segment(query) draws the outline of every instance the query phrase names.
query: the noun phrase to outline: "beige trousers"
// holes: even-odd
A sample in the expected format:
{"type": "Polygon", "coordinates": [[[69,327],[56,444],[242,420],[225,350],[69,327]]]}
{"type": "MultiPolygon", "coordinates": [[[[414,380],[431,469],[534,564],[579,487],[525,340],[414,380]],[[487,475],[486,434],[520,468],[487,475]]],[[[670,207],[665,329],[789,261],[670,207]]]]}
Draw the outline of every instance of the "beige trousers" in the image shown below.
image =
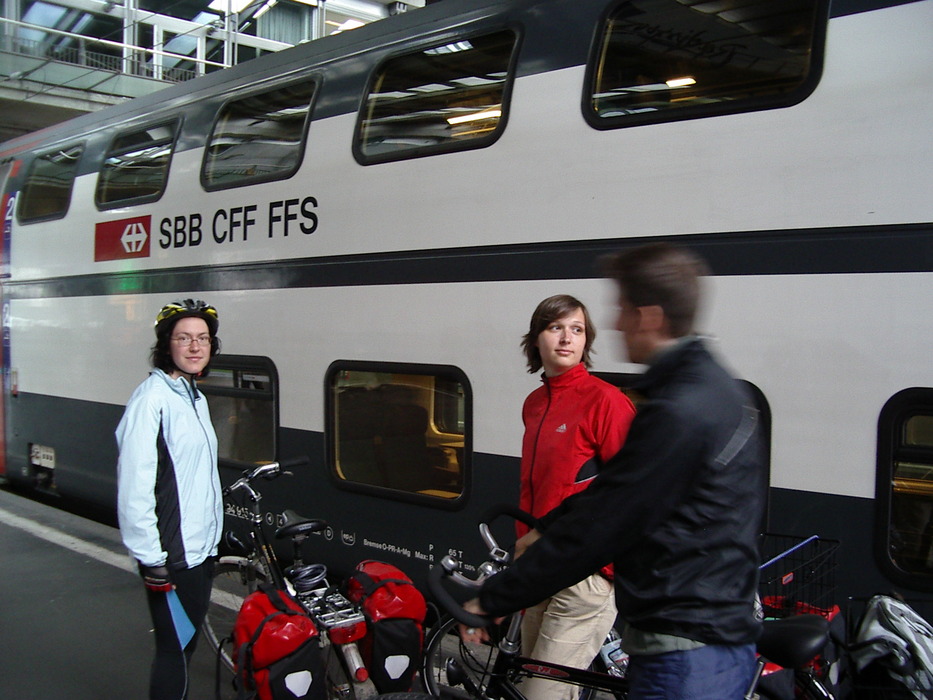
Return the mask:
{"type": "MultiPolygon", "coordinates": [[[[594,574],[524,612],[522,627],[523,655],[538,660],[586,669],[597,654],[616,618],[616,609],[612,584],[600,574],[594,574]]],[[[536,678],[524,680],[519,689],[529,700],[574,700],[580,694],[577,686],[536,678]]]]}

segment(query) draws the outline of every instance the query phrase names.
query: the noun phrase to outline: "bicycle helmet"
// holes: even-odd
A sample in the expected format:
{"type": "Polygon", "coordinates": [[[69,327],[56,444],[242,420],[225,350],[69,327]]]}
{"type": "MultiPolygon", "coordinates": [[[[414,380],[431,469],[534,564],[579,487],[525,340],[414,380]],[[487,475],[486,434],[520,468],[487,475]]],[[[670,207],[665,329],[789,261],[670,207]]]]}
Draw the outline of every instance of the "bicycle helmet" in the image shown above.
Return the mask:
{"type": "Polygon", "coordinates": [[[158,337],[167,326],[185,317],[197,317],[202,319],[207,323],[211,337],[216,336],[219,325],[219,317],[215,308],[200,300],[185,299],[173,302],[162,307],[156,318],[155,325],[155,332],[158,337]]]}

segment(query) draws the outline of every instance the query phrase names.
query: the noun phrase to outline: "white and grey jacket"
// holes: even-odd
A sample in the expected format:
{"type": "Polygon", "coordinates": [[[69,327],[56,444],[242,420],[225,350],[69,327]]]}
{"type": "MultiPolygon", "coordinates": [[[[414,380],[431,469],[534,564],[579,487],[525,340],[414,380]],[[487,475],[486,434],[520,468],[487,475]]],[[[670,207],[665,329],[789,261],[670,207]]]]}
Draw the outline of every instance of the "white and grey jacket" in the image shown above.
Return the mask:
{"type": "Polygon", "coordinates": [[[117,469],[118,485],[118,520],[124,544],[139,562],[148,566],[164,565],[174,569],[195,567],[216,553],[222,531],[223,515],[221,488],[217,466],[217,439],[211,422],[207,401],[194,384],[183,378],[173,379],[157,368],[132,394],[116,431],[119,454],[117,469]]]}

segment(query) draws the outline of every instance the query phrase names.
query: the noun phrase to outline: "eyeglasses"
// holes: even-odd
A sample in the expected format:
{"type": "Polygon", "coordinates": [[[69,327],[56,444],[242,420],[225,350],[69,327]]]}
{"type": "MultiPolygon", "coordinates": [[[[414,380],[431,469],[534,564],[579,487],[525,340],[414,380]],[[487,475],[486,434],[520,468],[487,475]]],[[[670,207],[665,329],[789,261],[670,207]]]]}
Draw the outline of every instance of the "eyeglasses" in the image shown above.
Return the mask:
{"type": "Polygon", "coordinates": [[[202,347],[210,346],[211,342],[211,337],[208,335],[202,335],[195,337],[184,335],[172,336],[171,340],[176,343],[183,346],[190,346],[192,343],[202,347]]]}

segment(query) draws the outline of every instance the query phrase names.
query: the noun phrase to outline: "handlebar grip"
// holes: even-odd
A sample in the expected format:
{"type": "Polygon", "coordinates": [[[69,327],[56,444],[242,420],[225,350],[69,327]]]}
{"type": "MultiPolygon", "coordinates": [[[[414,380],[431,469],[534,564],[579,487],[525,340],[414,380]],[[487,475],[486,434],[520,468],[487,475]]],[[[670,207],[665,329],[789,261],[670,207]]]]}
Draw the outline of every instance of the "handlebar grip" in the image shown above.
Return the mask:
{"type": "MultiPolygon", "coordinates": [[[[464,609],[445,588],[442,582],[446,572],[443,566],[436,565],[428,571],[428,585],[429,589],[443,609],[447,611],[457,621],[470,627],[483,628],[492,623],[492,618],[473,614],[464,609]]],[[[454,585],[459,585],[455,580],[454,585]]]]}
{"type": "Polygon", "coordinates": [[[501,503],[491,507],[484,512],[480,518],[481,523],[489,524],[502,515],[507,515],[533,529],[538,529],[538,519],[528,513],[509,503],[501,503]]]}
{"type": "Polygon", "coordinates": [[[280,469],[285,470],[294,467],[302,466],[310,463],[310,458],[306,455],[297,457],[286,460],[281,460],[279,463],[280,469]]]}

